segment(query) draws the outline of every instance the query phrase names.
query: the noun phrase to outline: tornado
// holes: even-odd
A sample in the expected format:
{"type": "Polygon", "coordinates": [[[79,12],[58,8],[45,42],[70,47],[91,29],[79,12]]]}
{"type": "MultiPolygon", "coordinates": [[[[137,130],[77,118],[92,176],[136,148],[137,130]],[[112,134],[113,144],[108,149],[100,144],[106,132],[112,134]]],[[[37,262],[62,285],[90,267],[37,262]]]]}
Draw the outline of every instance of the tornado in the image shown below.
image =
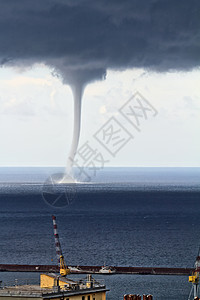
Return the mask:
{"type": "Polygon", "coordinates": [[[81,127],[81,117],[82,99],[85,87],[90,83],[97,80],[101,80],[106,78],[106,73],[105,69],[101,68],[92,70],[88,69],[75,70],[71,70],[57,63],[56,69],[61,76],[64,84],[68,84],[71,88],[73,96],[74,104],[73,132],[73,136],[71,146],[67,160],[64,176],[60,182],[61,183],[68,183],[76,181],[73,175],[73,166],[76,167],[74,163],[75,158],[78,147],[80,135],[81,127]]]}
{"type": "Polygon", "coordinates": [[[71,147],[67,161],[66,172],[67,174],[71,174],[75,156],[78,148],[79,138],[80,138],[81,124],[81,113],[82,99],[84,88],[82,84],[71,86],[74,100],[74,108],[73,133],[73,137],[71,147]]]}

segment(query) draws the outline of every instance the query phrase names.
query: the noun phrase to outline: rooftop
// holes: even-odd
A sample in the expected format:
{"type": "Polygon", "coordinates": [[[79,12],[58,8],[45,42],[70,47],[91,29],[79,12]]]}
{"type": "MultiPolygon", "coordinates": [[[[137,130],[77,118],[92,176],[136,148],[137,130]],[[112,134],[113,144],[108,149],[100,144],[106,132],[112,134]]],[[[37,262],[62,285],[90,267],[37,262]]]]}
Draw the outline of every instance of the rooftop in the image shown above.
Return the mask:
{"type": "MultiPolygon", "coordinates": [[[[104,280],[99,280],[97,281],[90,275],[86,278],[74,280],[67,278],[60,278],[60,281],[66,282],[66,286],[54,286],[51,288],[41,288],[39,284],[31,284],[31,279],[20,280],[16,280],[12,282],[6,283],[2,283],[0,287],[0,297],[7,296],[16,296],[36,298],[46,298],[44,299],[57,298],[63,296],[70,296],[74,295],[79,294],[83,295],[89,292],[95,293],[102,291],[107,291],[106,286],[105,288],[104,280]]],[[[57,279],[58,277],[57,275],[52,273],[47,276],[57,279]]]]}

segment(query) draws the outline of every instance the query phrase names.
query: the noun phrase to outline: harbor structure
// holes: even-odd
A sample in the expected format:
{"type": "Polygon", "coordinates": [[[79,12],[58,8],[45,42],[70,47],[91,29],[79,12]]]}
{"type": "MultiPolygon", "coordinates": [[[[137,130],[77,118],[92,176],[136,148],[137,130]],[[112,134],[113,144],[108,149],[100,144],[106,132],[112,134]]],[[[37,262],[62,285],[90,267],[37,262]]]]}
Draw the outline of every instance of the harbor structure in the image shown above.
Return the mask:
{"type": "Polygon", "coordinates": [[[143,296],[136,294],[132,295],[134,294],[126,294],[123,299],[126,300],[153,300],[153,296],[151,295],[147,295],[143,294],[143,296]]]}
{"type": "Polygon", "coordinates": [[[84,279],[74,280],[59,276],[53,273],[48,274],[41,274],[40,279],[40,285],[28,284],[29,283],[21,284],[17,281],[12,284],[7,285],[3,283],[0,288],[0,300],[106,300],[106,294],[107,290],[105,284],[101,281],[96,281],[90,274],[84,279]]]}
{"type": "Polygon", "coordinates": [[[53,214],[52,218],[53,222],[54,237],[55,241],[56,252],[58,263],[58,265],[60,269],[60,274],[62,277],[67,275],[70,274],[70,270],[66,265],[64,257],[62,253],[61,245],[60,244],[58,232],[57,227],[56,218],[53,214]]]}
{"type": "MultiPolygon", "coordinates": [[[[0,280],[0,300],[34,300],[57,300],[106,300],[106,293],[108,290],[103,282],[96,281],[89,273],[86,278],[80,279],[75,281],[66,277],[66,275],[70,274],[70,270],[74,270],[74,273],[87,272],[109,274],[115,273],[119,270],[104,265],[102,268],[96,266],[88,267],[84,270],[85,267],[80,268],[80,266],[76,267],[68,267],[65,262],[62,252],[57,229],[56,217],[52,215],[56,250],[58,262],[58,266],[32,266],[30,271],[37,271],[41,272],[41,267],[56,268],[55,272],[59,270],[59,276],[55,273],[40,274],[40,285],[28,284],[19,284],[17,280],[13,285],[2,284],[0,280]]],[[[190,300],[193,292],[194,295],[193,300],[199,300],[198,296],[200,261],[200,250],[195,263],[195,268],[193,272],[189,277],[189,280],[192,284],[192,288],[188,300],[190,300]]],[[[128,295],[124,295],[124,300],[151,300],[153,299],[152,295],[142,295],[144,296],[130,294],[128,295]]],[[[158,270],[160,274],[166,274],[166,268],[146,268],[142,267],[142,273],[145,274],[150,271],[155,276],[158,270]]],[[[178,271],[185,275],[190,269],[167,268],[167,272],[174,274],[178,271]]],[[[0,265],[0,271],[5,271],[5,266],[8,267],[9,265],[0,265]]],[[[131,271],[133,272],[133,267],[126,267],[126,272],[131,271]]],[[[10,265],[12,271],[13,268],[19,267],[18,265],[10,265]]],[[[23,265],[21,271],[30,266],[23,265]]],[[[118,267],[118,269],[122,269],[122,267],[118,267]]]]}
{"type": "Polygon", "coordinates": [[[200,266],[200,249],[199,249],[197,257],[195,263],[195,270],[191,273],[193,274],[189,276],[189,282],[193,283],[192,284],[192,286],[188,299],[189,300],[191,299],[193,293],[193,299],[200,299],[198,298],[199,290],[199,282],[200,272],[199,274],[200,266]]]}
{"type": "MultiPolygon", "coordinates": [[[[89,273],[86,278],[77,280],[73,280],[65,276],[70,275],[70,270],[67,266],[63,255],[61,247],[57,228],[56,217],[52,215],[54,234],[56,251],[58,262],[58,266],[59,274],[53,273],[40,274],[40,284],[21,284],[16,280],[14,284],[8,285],[3,283],[0,287],[0,300],[67,300],[106,300],[106,294],[107,290],[105,284],[100,280],[96,281],[89,273]]],[[[38,267],[35,269],[39,271],[38,267]]]]}

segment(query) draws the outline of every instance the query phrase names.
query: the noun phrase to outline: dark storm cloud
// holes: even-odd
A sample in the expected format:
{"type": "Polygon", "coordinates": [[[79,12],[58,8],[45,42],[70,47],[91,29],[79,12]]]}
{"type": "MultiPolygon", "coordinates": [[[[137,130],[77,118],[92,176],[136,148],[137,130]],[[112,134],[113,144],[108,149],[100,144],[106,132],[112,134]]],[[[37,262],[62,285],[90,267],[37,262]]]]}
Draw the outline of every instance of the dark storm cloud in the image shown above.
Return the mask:
{"type": "Polygon", "coordinates": [[[1,64],[31,65],[38,62],[43,62],[54,68],[62,74],[64,81],[70,83],[75,81],[85,83],[96,78],[101,78],[108,68],[123,69],[130,67],[143,67],[163,71],[170,69],[190,69],[200,65],[200,0],[194,0],[117,0],[16,0],[0,0],[0,54],[1,64]]]}

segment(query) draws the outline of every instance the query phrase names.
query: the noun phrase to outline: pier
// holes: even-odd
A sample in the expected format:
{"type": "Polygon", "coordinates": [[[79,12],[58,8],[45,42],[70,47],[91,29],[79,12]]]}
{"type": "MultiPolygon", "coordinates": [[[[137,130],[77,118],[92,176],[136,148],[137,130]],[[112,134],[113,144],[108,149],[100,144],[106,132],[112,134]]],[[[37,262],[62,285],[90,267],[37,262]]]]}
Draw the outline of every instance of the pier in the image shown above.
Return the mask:
{"type": "MultiPolygon", "coordinates": [[[[177,268],[155,267],[126,267],[112,266],[111,268],[115,270],[115,273],[112,273],[112,275],[117,274],[129,274],[150,275],[190,275],[194,270],[194,268],[177,268]]],[[[7,264],[0,264],[0,272],[54,272],[59,273],[59,267],[56,265],[29,265],[7,264]]],[[[103,266],[79,266],[79,271],[71,271],[71,274],[79,274],[77,273],[84,274],[101,274],[99,272],[102,267],[103,266]]]]}

